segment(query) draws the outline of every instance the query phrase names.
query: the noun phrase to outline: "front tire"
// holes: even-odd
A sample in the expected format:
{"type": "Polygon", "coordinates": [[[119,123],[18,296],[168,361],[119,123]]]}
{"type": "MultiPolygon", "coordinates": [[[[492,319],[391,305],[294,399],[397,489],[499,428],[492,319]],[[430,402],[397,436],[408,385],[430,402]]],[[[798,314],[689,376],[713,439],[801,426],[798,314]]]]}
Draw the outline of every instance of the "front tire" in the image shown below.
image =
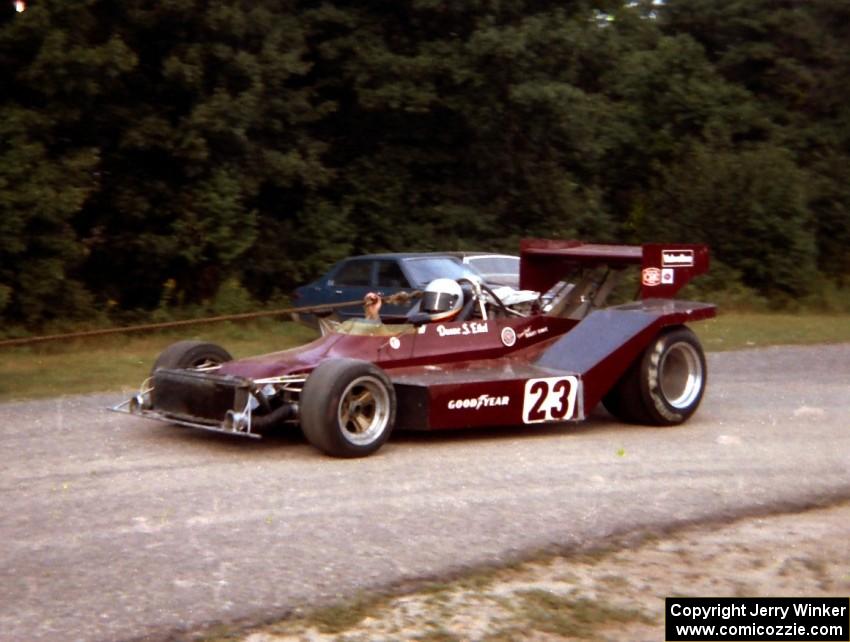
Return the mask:
{"type": "Polygon", "coordinates": [[[228,351],[216,344],[192,340],[183,340],[170,345],[157,358],[151,370],[151,374],[155,373],[158,368],[181,369],[198,369],[218,365],[233,359],[228,351]]]}
{"type": "Polygon", "coordinates": [[[691,330],[682,325],[664,330],[658,334],[639,359],[634,363],[603,400],[606,409],[617,418],[632,423],[662,426],[669,426],[683,423],[695,412],[703,397],[707,378],[707,371],[704,353],[698,339],[691,330]]]}
{"type": "Polygon", "coordinates": [[[347,458],[367,456],[377,451],[389,437],[394,426],[396,411],[396,400],[394,388],[382,370],[369,362],[351,359],[334,359],[320,364],[308,377],[301,394],[300,413],[301,428],[310,443],[328,455],[347,458]]]}

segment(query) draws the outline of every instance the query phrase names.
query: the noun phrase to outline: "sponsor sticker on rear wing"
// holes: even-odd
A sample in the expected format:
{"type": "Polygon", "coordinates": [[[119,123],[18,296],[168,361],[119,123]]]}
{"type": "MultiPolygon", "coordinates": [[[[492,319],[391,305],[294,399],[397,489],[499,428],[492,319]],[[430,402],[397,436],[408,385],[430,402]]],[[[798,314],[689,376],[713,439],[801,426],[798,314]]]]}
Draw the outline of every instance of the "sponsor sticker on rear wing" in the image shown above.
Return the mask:
{"type": "Polygon", "coordinates": [[[635,264],[641,267],[641,298],[671,298],[694,277],[707,271],[709,266],[709,253],[707,245],[670,243],[666,244],[622,245],[596,244],[583,242],[540,239],[526,239],[521,244],[520,288],[545,292],[577,268],[601,266],[616,268],[635,264]]]}
{"type": "Polygon", "coordinates": [[[709,254],[707,246],[694,244],[647,244],[642,246],[641,298],[671,298],[694,277],[707,271],[709,266],[709,254]]]}

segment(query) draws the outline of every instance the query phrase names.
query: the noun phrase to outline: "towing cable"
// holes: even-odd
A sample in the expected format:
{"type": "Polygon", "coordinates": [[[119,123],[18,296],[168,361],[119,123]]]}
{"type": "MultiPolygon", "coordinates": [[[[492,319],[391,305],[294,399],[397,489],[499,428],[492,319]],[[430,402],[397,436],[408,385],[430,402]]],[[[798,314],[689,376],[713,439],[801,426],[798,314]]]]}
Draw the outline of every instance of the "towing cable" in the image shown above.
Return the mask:
{"type": "MultiPolygon", "coordinates": [[[[329,313],[342,308],[363,305],[363,299],[313,306],[285,308],[268,311],[244,313],[203,318],[199,319],[192,319],[96,330],[84,331],[79,332],[0,340],[0,348],[30,345],[54,341],[96,337],[126,333],[150,331],[213,323],[225,321],[246,320],[285,315],[293,315],[303,313],[329,313]]],[[[391,305],[405,303],[422,296],[422,291],[416,290],[409,292],[399,292],[392,295],[380,297],[382,302],[391,305]]]]}

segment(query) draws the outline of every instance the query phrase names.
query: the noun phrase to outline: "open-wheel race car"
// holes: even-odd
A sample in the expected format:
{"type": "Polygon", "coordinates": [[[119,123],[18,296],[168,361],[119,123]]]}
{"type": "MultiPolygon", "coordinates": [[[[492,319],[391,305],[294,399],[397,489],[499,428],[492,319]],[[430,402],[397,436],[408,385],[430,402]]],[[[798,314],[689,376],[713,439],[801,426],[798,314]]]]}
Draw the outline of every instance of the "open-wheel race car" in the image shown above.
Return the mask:
{"type": "Polygon", "coordinates": [[[600,401],[615,418],[632,423],[665,426],[681,424],[695,412],[703,396],[707,374],[703,349],[686,323],[715,316],[714,305],[672,299],[689,280],[708,269],[708,248],[697,244],[600,245],[571,241],[531,239],[521,243],[520,287],[544,293],[560,283],[564,285],[545,306],[522,301],[507,305],[490,288],[476,281],[438,279],[422,293],[404,324],[361,319],[325,323],[322,336],[303,346],[236,361],[220,346],[198,341],[180,341],[164,350],[138,394],[113,409],[184,426],[252,437],[290,425],[299,425],[309,442],[330,456],[355,457],[375,453],[395,429],[428,430],[582,421],[600,401]],[[640,277],[635,301],[603,307],[623,276],[632,270],[640,277]]]}

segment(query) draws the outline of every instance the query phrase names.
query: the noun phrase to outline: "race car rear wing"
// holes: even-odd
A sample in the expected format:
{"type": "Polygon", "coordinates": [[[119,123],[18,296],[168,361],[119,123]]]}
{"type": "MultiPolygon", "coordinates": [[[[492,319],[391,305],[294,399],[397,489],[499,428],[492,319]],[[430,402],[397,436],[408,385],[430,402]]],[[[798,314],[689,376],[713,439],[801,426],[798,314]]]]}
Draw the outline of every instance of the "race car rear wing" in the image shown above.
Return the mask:
{"type": "Polygon", "coordinates": [[[583,268],[607,268],[614,271],[632,265],[641,265],[641,298],[671,298],[694,277],[707,271],[709,266],[709,248],[702,244],[672,244],[614,245],[586,243],[570,240],[526,239],[521,242],[520,288],[544,292],[548,291],[567,275],[583,268]]]}

